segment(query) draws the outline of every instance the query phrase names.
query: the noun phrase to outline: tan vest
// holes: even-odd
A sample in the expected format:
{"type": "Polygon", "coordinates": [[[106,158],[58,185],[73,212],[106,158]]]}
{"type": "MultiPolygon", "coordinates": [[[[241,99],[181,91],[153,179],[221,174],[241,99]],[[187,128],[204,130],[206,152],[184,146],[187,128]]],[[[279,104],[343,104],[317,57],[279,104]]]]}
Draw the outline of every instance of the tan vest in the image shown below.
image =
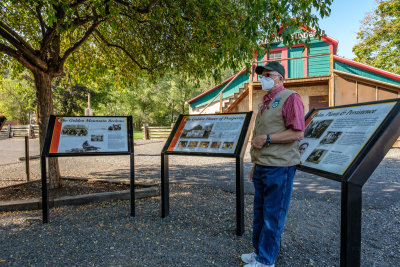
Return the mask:
{"type": "MultiPolygon", "coordinates": [[[[268,146],[258,149],[252,146],[250,150],[252,162],[265,166],[273,166],[280,167],[296,165],[300,163],[299,144],[299,140],[291,143],[281,144],[272,143],[268,146]]],[[[253,138],[260,135],[272,134],[282,132],[287,130],[282,114],[282,109],[283,105],[290,95],[297,92],[286,89],[277,94],[270,102],[268,106],[261,115],[262,104],[260,105],[255,122],[253,133],[253,138]],[[277,105],[278,99],[279,97],[279,102],[277,105]]]]}

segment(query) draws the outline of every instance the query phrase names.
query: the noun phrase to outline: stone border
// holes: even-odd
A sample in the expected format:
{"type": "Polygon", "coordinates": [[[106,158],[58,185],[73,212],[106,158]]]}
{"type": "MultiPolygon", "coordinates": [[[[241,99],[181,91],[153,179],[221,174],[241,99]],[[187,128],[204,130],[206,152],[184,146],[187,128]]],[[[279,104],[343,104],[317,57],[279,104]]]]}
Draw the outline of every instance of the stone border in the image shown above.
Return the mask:
{"type": "MultiPolygon", "coordinates": [[[[80,205],[92,203],[105,201],[126,200],[130,200],[130,190],[125,190],[121,191],[97,193],[72,196],[67,196],[55,199],[49,200],[49,208],[58,207],[69,205],[80,205]]],[[[25,200],[9,201],[0,201],[0,212],[13,211],[38,210],[42,208],[41,198],[36,199],[25,200]]],[[[158,186],[151,187],[135,189],[135,199],[147,198],[150,197],[159,196],[160,190],[158,186]]]]}

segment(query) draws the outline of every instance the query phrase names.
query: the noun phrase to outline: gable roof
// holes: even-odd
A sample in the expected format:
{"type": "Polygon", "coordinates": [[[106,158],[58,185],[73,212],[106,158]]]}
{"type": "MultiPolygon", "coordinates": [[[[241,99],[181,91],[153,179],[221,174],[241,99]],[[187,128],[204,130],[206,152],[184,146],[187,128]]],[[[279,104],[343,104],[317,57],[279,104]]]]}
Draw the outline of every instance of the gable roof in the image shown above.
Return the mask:
{"type": "MultiPolygon", "coordinates": [[[[236,74],[227,79],[221,83],[204,92],[197,96],[187,101],[188,104],[190,104],[195,101],[206,95],[215,90],[219,88],[223,85],[227,83],[233,79],[236,74]]],[[[320,40],[333,45],[334,49],[334,53],[336,53],[338,42],[338,41],[333,38],[330,37],[326,35],[321,38],[320,39],[320,40]]],[[[247,69],[243,69],[238,75],[239,75],[243,74],[246,70],[247,69]]],[[[284,29],[282,26],[278,32],[278,34],[282,32],[284,29]]],[[[315,32],[315,29],[310,28],[311,31],[315,32]]],[[[306,28],[302,27],[302,30],[305,31],[305,29],[306,28]]]]}
{"type": "MultiPolygon", "coordinates": [[[[215,86],[199,95],[187,101],[188,103],[189,104],[205,95],[206,95],[211,92],[215,90],[220,87],[220,86],[225,84],[232,80],[237,74],[232,75],[232,76],[221,83],[215,86]]],[[[245,67],[238,75],[238,76],[246,72],[246,71],[245,67]]]]}
{"type": "Polygon", "coordinates": [[[394,80],[400,81],[400,75],[377,68],[358,62],[340,57],[336,55],[334,55],[334,60],[344,63],[357,68],[371,72],[394,80]]]}

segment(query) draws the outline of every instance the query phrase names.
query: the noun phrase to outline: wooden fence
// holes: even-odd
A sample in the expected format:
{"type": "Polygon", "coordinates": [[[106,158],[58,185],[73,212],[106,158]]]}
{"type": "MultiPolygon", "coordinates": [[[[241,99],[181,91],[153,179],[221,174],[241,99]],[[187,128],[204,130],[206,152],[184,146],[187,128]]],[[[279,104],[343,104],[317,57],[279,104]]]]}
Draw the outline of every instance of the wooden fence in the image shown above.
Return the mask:
{"type": "Polygon", "coordinates": [[[39,126],[37,125],[4,125],[1,130],[0,135],[0,136],[4,138],[21,137],[28,136],[28,137],[33,139],[34,138],[39,137],[39,126]]]}
{"type": "Polygon", "coordinates": [[[150,139],[167,139],[169,136],[173,127],[173,125],[169,126],[148,126],[148,124],[144,124],[142,128],[143,132],[143,139],[149,140],[150,139]]]}

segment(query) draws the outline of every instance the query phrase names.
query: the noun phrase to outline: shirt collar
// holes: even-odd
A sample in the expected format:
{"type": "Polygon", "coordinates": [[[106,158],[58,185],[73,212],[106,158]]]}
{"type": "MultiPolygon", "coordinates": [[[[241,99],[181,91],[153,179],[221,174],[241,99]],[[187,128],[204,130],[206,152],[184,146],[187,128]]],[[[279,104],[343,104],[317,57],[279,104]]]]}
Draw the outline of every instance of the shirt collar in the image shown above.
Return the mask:
{"type": "Polygon", "coordinates": [[[278,93],[286,89],[284,87],[283,85],[280,87],[279,87],[271,92],[267,93],[263,98],[264,98],[264,102],[272,100],[278,93]]]}

